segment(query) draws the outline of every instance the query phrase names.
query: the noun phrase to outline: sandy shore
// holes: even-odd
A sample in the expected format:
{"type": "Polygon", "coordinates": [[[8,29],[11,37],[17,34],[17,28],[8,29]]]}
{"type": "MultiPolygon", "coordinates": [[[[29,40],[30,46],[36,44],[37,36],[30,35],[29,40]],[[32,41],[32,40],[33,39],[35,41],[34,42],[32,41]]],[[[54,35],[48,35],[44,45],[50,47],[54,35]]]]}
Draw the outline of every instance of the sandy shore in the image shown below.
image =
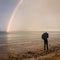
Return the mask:
{"type": "Polygon", "coordinates": [[[22,53],[21,52],[19,53],[15,51],[16,52],[13,51],[1,53],[0,51],[0,59],[3,60],[60,60],[60,43],[59,45],[51,47],[51,49],[50,47],[48,52],[41,50],[29,51],[22,53]]]}

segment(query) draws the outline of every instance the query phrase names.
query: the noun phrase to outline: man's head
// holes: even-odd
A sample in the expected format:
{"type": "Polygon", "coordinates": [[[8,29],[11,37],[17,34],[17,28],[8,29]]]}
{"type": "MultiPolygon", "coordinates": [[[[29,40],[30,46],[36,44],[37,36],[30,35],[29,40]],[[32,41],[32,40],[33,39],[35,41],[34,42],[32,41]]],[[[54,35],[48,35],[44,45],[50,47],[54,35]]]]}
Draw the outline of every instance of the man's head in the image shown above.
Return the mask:
{"type": "Polygon", "coordinates": [[[47,39],[49,36],[47,32],[46,32],[42,34],[42,39],[47,39]]]}

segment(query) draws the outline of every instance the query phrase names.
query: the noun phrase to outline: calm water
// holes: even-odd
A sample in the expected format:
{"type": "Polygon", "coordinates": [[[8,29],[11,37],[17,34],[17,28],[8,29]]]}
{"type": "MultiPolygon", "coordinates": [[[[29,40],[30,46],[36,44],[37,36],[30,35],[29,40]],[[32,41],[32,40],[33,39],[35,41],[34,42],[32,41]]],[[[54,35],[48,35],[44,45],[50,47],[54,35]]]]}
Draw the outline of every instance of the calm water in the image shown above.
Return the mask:
{"type": "MultiPolygon", "coordinates": [[[[43,32],[37,31],[31,31],[27,32],[14,32],[8,33],[4,32],[0,32],[0,51],[6,51],[10,50],[21,51],[25,50],[32,49],[39,47],[43,47],[43,39],[42,41],[41,36],[43,32]]],[[[54,31],[56,32],[51,31],[47,33],[49,33],[49,40],[48,38],[49,42],[49,46],[53,46],[59,44],[60,44],[60,32],[54,31]]]]}

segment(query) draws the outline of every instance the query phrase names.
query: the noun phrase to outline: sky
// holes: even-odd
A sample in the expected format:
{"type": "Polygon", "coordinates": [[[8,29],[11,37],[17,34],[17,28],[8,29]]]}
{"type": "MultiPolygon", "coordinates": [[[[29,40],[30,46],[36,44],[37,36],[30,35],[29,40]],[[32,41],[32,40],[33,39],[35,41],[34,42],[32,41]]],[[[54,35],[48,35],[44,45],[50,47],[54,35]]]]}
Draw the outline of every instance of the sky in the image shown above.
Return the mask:
{"type": "Polygon", "coordinates": [[[10,15],[11,17],[12,12],[16,5],[19,1],[20,0],[0,0],[0,31],[6,31],[7,26],[9,21],[10,15]]]}
{"type": "Polygon", "coordinates": [[[44,30],[49,31],[59,31],[60,29],[60,0],[23,0],[22,5],[21,3],[21,7],[20,5],[16,12],[13,19],[12,20],[11,24],[10,25],[10,27],[7,25],[9,25],[9,24],[8,24],[12,14],[12,13],[16,7],[20,0],[0,0],[0,31],[6,31],[7,28],[8,30],[8,26],[9,28],[9,32],[10,31],[46,31],[44,30]]]}

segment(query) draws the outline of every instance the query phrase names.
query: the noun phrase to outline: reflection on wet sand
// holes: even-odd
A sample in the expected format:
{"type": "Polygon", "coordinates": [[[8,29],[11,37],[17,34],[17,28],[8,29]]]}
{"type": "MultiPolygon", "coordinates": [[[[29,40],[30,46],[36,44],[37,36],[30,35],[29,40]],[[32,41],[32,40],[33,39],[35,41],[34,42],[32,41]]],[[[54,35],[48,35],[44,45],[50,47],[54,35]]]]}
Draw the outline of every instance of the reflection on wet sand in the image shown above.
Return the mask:
{"type": "Polygon", "coordinates": [[[45,60],[45,56],[48,58],[52,57],[51,58],[50,60],[53,59],[51,60],[56,60],[52,58],[56,57],[59,58],[59,60],[60,60],[60,36],[60,32],[50,32],[49,35],[50,36],[48,42],[49,40],[49,49],[47,53],[43,50],[43,39],[42,41],[41,36],[42,32],[18,32],[12,33],[0,32],[0,52],[4,52],[5,52],[7,53],[1,53],[3,54],[0,53],[0,59],[1,60],[26,60],[24,59],[30,60],[31,57],[31,60],[33,60],[33,58],[36,60],[43,60],[43,57],[45,60]],[[7,52],[5,51],[9,51],[7,52]]]}
{"type": "Polygon", "coordinates": [[[7,32],[0,32],[0,52],[7,52],[8,51],[7,40],[7,32]]]}

